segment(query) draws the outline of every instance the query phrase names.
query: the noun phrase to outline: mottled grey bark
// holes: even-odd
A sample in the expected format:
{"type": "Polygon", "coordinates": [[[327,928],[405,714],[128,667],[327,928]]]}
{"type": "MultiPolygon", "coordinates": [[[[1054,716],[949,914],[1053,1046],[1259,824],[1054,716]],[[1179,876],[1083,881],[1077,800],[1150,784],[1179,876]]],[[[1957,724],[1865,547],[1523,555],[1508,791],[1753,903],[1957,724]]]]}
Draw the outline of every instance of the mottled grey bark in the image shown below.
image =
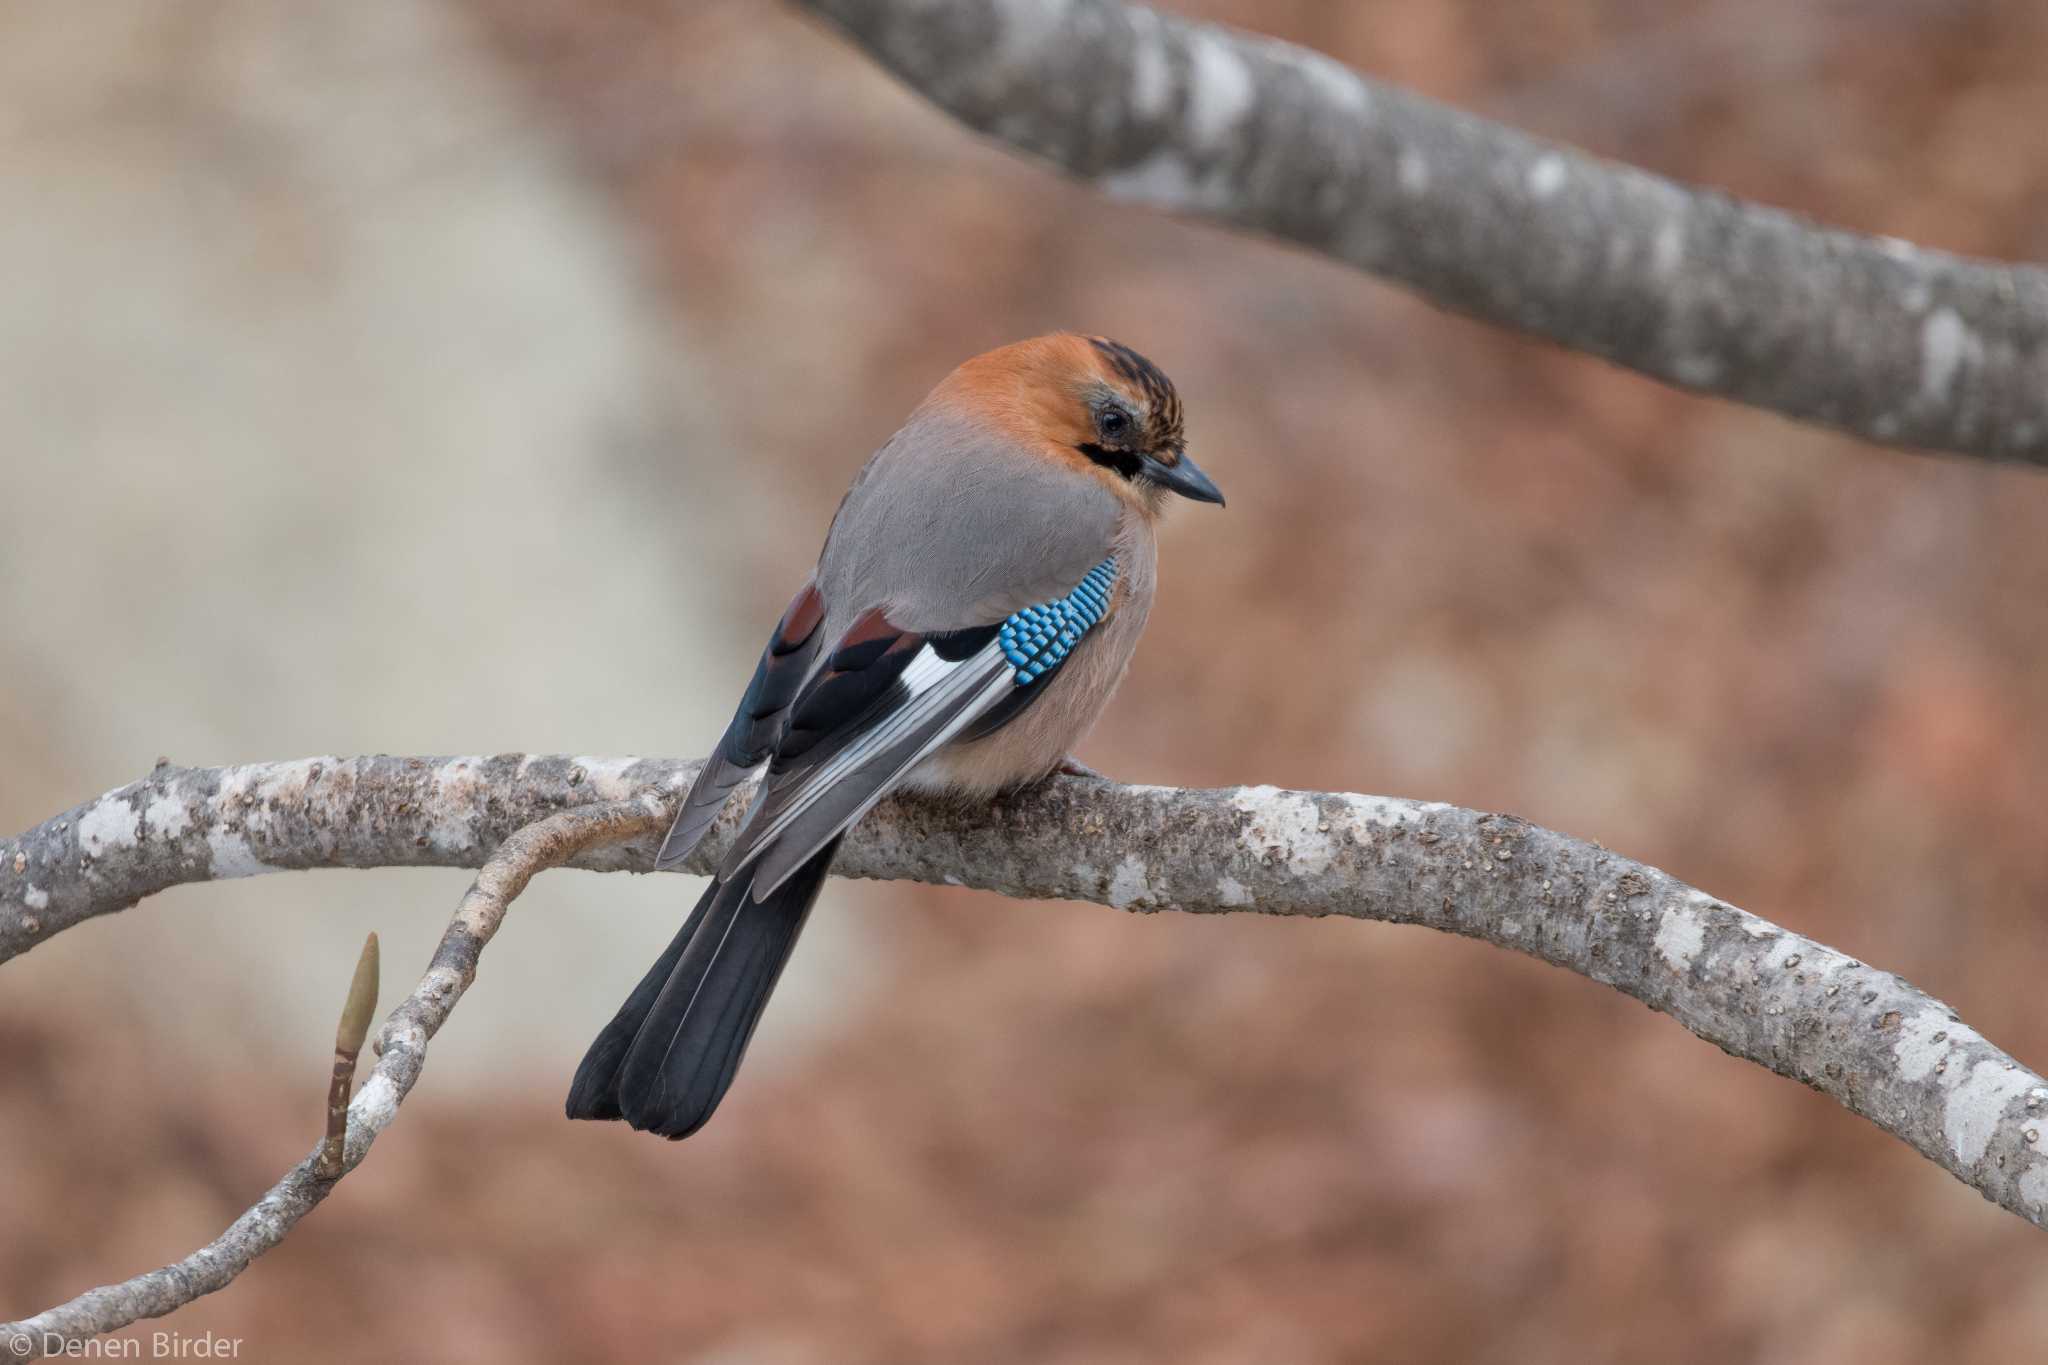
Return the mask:
{"type": "Polygon", "coordinates": [[[1819,226],[1792,215],[1592,157],[1386,86],[1310,50],[1109,0],[804,0],[910,87],[971,127],[1043,159],[1106,194],[1293,241],[1411,287],[1438,305],[1606,358],[1666,382],[1889,443],[2048,466],[2048,270],[1980,261],[1819,226]]]}
{"type": "MultiPolygon", "coordinates": [[[[1907,1143],[1997,1204],[2037,1224],[2048,1224],[2048,1161],[2038,1149],[2048,1085],[1901,979],[1727,905],[1628,858],[1512,817],[1397,799],[1252,788],[1193,791],[1061,778],[995,804],[964,808],[908,797],[883,803],[847,840],[835,869],[842,875],[964,884],[1018,897],[1081,899],[1127,909],[1346,916],[1444,929],[1535,956],[1635,997],[1723,1049],[1814,1087],[1907,1143]]],[[[509,756],[490,758],[328,758],[220,769],[166,768],[0,845],[0,962],[81,920],[121,909],[169,885],[290,868],[480,865],[522,826],[584,803],[649,802],[677,794],[698,766],[687,761],[509,756]]],[[[649,870],[660,821],[647,820],[637,838],[577,852],[569,866],[649,870]]],[[[708,869],[730,838],[735,808],[690,863],[708,869]]]]}

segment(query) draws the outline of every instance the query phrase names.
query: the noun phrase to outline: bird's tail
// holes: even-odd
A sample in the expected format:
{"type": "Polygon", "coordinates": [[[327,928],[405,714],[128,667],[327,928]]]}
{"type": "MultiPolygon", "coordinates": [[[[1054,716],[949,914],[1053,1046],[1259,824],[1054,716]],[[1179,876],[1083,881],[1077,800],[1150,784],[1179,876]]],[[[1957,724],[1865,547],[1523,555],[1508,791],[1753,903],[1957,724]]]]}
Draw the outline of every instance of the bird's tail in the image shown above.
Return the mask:
{"type": "Polygon", "coordinates": [[[692,1134],[708,1120],[729,1087],[753,1031],[819,891],[839,842],[836,838],[758,904],[751,899],[752,870],[712,883],[678,934],[588,1050],[575,1075],[565,1109],[571,1119],[624,1119],[630,1126],[677,1140],[692,1134]]]}

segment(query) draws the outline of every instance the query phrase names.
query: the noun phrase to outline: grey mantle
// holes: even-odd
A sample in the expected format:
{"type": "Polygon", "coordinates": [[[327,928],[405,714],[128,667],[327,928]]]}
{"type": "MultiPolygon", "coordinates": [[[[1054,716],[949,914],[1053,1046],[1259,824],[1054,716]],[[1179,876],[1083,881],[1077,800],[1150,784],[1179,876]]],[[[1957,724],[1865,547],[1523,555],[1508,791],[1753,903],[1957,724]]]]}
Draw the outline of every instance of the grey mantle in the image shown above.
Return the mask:
{"type": "MultiPolygon", "coordinates": [[[[1631,995],[1729,1053],[1810,1085],[1908,1144],[1992,1201],[2038,1225],[2048,1222],[2048,1160],[2038,1147],[2048,1086],[1934,1000],[1897,977],[1708,896],[1649,866],[1511,816],[1401,799],[1252,787],[1188,790],[1065,778],[976,808],[900,798],[877,807],[843,846],[836,873],[970,886],[1014,897],[1086,900],[1122,909],[1350,917],[1442,929],[1525,953],[1631,995]]],[[[297,869],[480,865],[516,831],[558,812],[605,803],[673,799],[699,764],[663,759],[506,756],[326,758],[208,769],[161,766],[149,776],[0,843],[0,964],[87,918],[120,911],[171,885],[297,869]]],[[[607,871],[651,869],[654,834],[577,854],[568,865],[607,871]]],[[[689,865],[705,872],[730,840],[736,806],[689,865]]]]}

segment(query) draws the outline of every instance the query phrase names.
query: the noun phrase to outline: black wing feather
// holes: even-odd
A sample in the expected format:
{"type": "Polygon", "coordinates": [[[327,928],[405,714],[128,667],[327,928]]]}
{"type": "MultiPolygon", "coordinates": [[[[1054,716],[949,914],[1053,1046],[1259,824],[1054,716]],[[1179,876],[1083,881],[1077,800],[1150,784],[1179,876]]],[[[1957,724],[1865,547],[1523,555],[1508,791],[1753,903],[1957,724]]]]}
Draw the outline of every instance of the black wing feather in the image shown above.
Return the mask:
{"type": "Polygon", "coordinates": [[[726,731],[681,806],[656,860],[656,868],[670,868],[690,855],[710,827],[731,791],[768,759],[782,733],[788,709],[797,698],[822,641],[823,601],[815,583],[807,583],[792,601],[760,659],[752,679],[726,731]]]}

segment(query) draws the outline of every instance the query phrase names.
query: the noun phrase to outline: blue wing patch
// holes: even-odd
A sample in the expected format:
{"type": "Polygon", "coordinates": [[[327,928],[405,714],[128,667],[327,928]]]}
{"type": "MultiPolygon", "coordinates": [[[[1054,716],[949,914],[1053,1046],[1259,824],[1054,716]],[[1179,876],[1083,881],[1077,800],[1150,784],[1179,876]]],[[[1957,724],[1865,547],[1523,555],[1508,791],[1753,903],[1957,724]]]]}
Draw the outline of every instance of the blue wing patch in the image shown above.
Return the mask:
{"type": "Polygon", "coordinates": [[[1014,684],[1025,687],[1059,665],[1083,636],[1106,616],[1119,569],[1114,554],[1088,572],[1079,585],[1062,598],[1024,609],[1006,618],[998,633],[999,648],[1014,670],[1014,684]]]}

